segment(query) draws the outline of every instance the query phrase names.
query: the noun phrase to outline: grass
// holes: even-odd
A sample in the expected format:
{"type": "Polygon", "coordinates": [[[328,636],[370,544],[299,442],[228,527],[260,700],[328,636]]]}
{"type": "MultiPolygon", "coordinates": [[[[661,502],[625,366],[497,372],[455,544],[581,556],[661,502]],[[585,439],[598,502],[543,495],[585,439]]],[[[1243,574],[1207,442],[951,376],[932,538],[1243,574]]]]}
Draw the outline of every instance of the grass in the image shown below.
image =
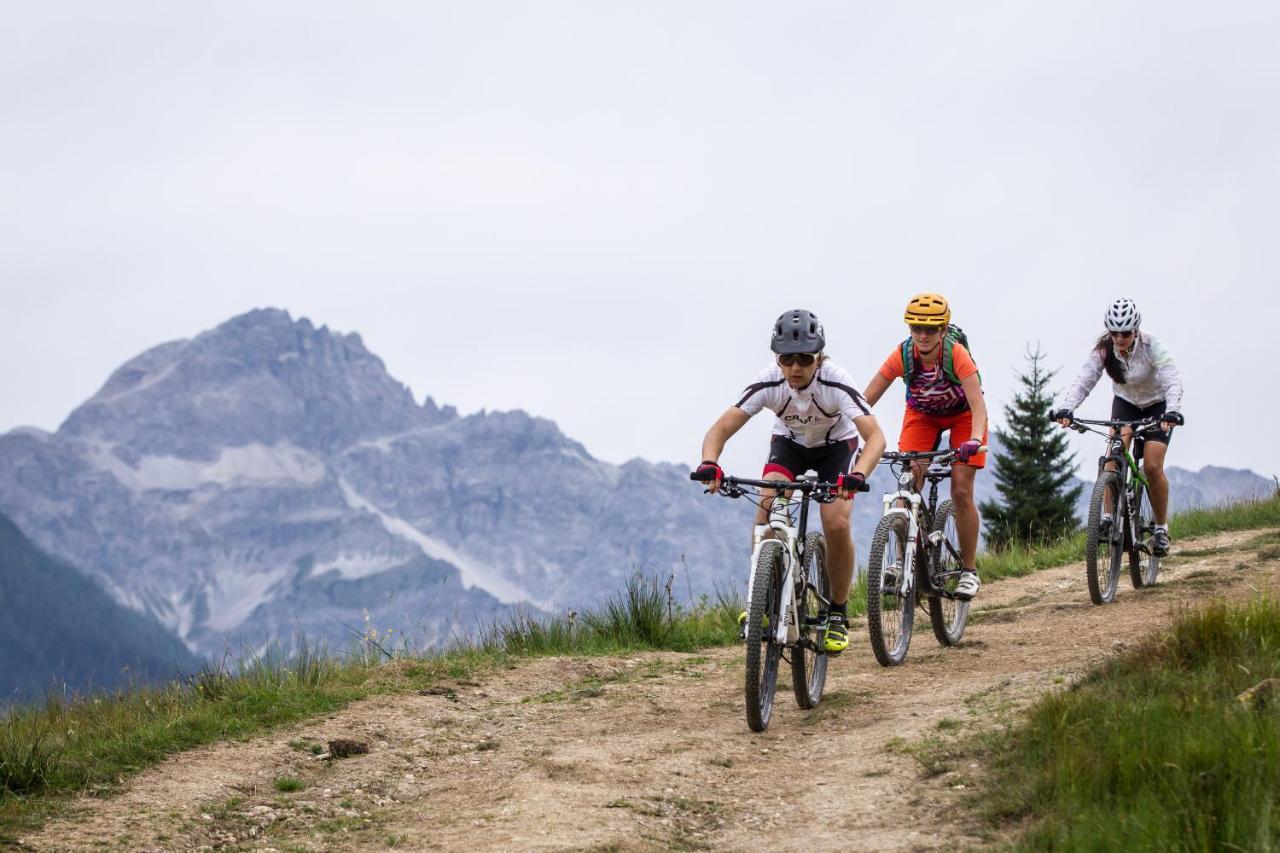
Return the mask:
{"type": "Polygon", "coordinates": [[[1171,523],[1171,532],[1180,537],[1207,535],[1231,530],[1280,527],[1280,494],[1266,499],[1242,501],[1225,508],[1193,510],[1175,515],[1171,523]]]}
{"type": "Polygon", "coordinates": [[[987,813],[998,822],[1030,823],[1017,845],[1025,849],[1264,850],[1280,846],[1280,715],[1276,695],[1259,690],[1260,701],[1241,702],[1237,695],[1280,673],[1280,600],[1259,597],[1242,605],[1214,602],[1200,612],[1183,612],[1168,633],[1097,669],[1073,689],[1043,698],[998,748],[990,750],[996,772],[984,795],[987,813]]]}
{"type": "MultiPolygon", "coordinates": [[[[298,639],[290,656],[278,650],[248,655],[233,665],[210,665],[186,681],[160,687],[79,698],[50,697],[44,705],[15,708],[0,720],[0,843],[38,825],[73,793],[111,794],[125,777],[176,752],[215,741],[250,737],[270,729],[337,710],[356,699],[379,693],[411,692],[462,679],[530,657],[549,655],[613,655],[645,650],[688,651],[735,642],[741,602],[727,595],[685,606],[674,602],[662,580],[637,574],[600,610],[546,620],[520,614],[488,628],[478,639],[438,653],[410,656],[403,649],[391,655],[379,644],[343,659],[298,639]]],[[[1174,516],[1172,529],[1181,537],[1245,528],[1280,528],[1280,498],[1174,516]]],[[[1084,546],[1078,533],[1059,541],[983,555],[980,564],[985,580],[1014,575],[1078,560],[1084,546]]],[[[866,596],[856,591],[850,599],[851,614],[860,614],[866,596]]],[[[1279,540],[1272,537],[1259,547],[1275,549],[1279,540]]],[[[313,751],[313,745],[298,743],[293,749],[313,751]]],[[[582,685],[586,699],[592,685],[582,685]]]]}
{"type": "MultiPolygon", "coordinates": [[[[983,581],[1026,575],[1041,569],[1053,567],[1081,560],[1085,547],[1084,531],[1078,531],[1053,540],[986,551],[977,558],[983,581]]],[[[1234,530],[1262,528],[1280,528],[1280,494],[1269,498],[1242,501],[1226,507],[1193,510],[1173,515],[1170,520],[1170,533],[1178,538],[1208,535],[1234,530]]],[[[1270,534],[1267,544],[1280,546],[1280,538],[1270,534]]],[[[1202,556],[1217,553],[1216,549],[1200,549],[1198,554],[1202,556]]],[[[1191,552],[1178,552],[1179,556],[1197,556],[1191,552]]],[[[1280,557],[1280,548],[1276,548],[1277,554],[1266,558],[1280,557]]]]}
{"type": "Polygon", "coordinates": [[[661,579],[637,573],[629,577],[622,592],[610,598],[601,609],[572,617],[566,616],[549,619],[527,615],[517,615],[486,630],[477,647],[484,653],[497,653],[519,657],[568,654],[605,655],[644,649],[656,649],[691,652],[700,648],[720,645],[736,639],[736,617],[744,604],[733,596],[721,595],[713,602],[705,597],[691,607],[685,607],[673,601],[661,579]]]}
{"type": "MultiPolygon", "coordinates": [[[[544,655],[605,655],[647,650],[688,651],[737,641],[736,615],[743,605],[729,596],[684,607],[669,598],[664,583],[637,574],[598,612],[546,620],[520,615],[490,627],[477,639],[434,654],[388,659],[380,646],[340,658],[299,638],[290,656],[277,649],[248,654],[233,664],[210,664],[187,680],[157,687],[69,699],[52,695],[43,705],[14,708],[0,720],[0,845],[38,825],[73,793],[111,794],[124,778],[173,754],[209,742],[246,738],[277,727],[338,710],[354,700],[378,693],[412,692],[512,664],[515,660],[544,655]]],[[[317,745],[296,741],[290,747],[313,752],[317,745]]]]}

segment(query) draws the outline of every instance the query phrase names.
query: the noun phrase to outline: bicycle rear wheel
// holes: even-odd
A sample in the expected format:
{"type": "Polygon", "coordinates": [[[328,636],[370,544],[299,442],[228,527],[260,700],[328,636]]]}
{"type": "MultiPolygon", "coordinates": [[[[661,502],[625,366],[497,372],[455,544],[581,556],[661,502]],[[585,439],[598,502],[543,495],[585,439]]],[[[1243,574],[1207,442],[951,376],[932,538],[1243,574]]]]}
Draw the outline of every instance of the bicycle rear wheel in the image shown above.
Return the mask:
{"type": "Polygon", "coordinates": [[[1155,529],[1148,491],[1139,485],[1135,491],[1133,511],[1138,541],[1128,543],[1130,580],[1135,589],[1155,585],[1158,573],[1160,560],[1150,549],[1150,541],[1155,529]],[[1144,543],[1147,549],[1145,552],[1138,546],[1144,543]]]}
{"type": "Polygon", "coordinates": [[[745,685],[746,713],[748,725],[752,731],[761,732],[767,728],[772,709],[777,680],[781,648],[772,638],[773,629],[778,625],[784,557],[783,545],[778,542],[766,542],[760,551],[754,573],[751,598],[746,629],[746,662],[745,685]]]}
{"type": "Polygon", "coordinates": [[[910,642],[915,610],[915,587],[904,594],[906,562],[908,522],[904,515],[896,514],[883,516],[875,530],[868,557],[867,594],[867,620],[873,653],[880,664],[887,667],[900,664],[905,660],[910,642]]]}
{"type": "MultiPolygon", "coordinates": [[[[934,583],[948,592],[953,592],[958,584],[962,567],[958,556],[960,548],[952,501],[947,499],[939,508],[932,530],[943,534],[943,540],[931,549],[934,561],[934,583]]],[[[970,602],[940,595],[930,595],[928,602],[931,623],[935,637],[942,646],[949,646],[959,642],[965,630],[970,609],[970,602]]]]}
{"type": "MultiPolygon", "coordinates": [[[[830,586],[826,571],[825,539],[821,533],[811,532],[805,538],[804,560],[801,569],[802,589],[797,589],[796,616],[800,639],[820,639],[823,629],[816,624],[822,613],[823,601],[831,601],[830,586]]],[[[828,663],[828,656],[798,645],[791,649],[790,659],[794,694],[800,709],[812,709],[819,704],[824,689],[828,663]]]]}
{"type": "Polygon", "coordinates": [[[1105,604],[1114,600],[1123,551],[1121,544],[1123,534],[1121,527],[1123,515],[1118,476],[1115,472],[1103,470],[1096,481],[1091,499],[1086,539],[1086,578],[1091,600],[1095,604],[1105,604]],[[1103,517],[1111,517],[1111,536],[1104,538],[1098,534],[1103,517]],[[1108,500],[1112,506],[1110,512],[1105,511],[1105,504],[1108,500]]]}

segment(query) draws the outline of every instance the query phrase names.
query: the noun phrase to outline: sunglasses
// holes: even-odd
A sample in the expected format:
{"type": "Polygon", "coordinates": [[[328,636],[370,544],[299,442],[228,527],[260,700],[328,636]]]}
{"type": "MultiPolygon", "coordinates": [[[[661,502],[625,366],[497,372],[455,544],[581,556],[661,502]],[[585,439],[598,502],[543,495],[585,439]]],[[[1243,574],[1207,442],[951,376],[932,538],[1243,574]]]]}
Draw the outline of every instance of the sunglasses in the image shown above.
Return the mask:
{"type": "Polygon", "coordinates": [[[942,326],[930,326],[912,325],[908,328],[912,334],[923,334],[930,335],[941,332],[943,328],[942,326]]]}
{"type": "Polygon", "coordinates": [[[1134,336],[1135,332],[1131,331],[1110,331],[1109,335],[1114,338],[1128,338],[1134,336]]]}
{"type": "Polygon", "coordinates": [[[788,367],[797,364],[804,367],[812,366],[816,360],[817,355],[812,353],[802,353],[798,354],[778,354],[777,361],[781,366],[788,367]]]}

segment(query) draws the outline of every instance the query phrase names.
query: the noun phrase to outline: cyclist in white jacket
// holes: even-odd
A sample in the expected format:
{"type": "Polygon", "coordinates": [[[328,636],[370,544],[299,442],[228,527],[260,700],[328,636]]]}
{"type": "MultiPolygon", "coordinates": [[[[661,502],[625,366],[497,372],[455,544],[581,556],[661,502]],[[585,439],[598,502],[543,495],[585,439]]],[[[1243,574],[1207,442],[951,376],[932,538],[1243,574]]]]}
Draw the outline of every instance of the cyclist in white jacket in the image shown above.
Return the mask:
{"type": "MultiPolygon", "coordinates": [[[[1053,415],[1064,427],[1069,426],[1075,410],[1091,392],[1104,372],[1112,379],[1114,395],[1111,420],[1134,420],[1159,415],[1161,430],[1146,433],[1142,469],[1148,482],[1155,522],[1151,548],[1158,557],[1167,554],[1170,543],[1167,521],[1169,483],[1163,469],[1172,428],[1185,422],[1180,412],[1183,393],[1182,381],[1173,358],[1165,346],[1154,336],[1140,329],[1141,315],[1132,299],[1122,298],[1114,301],[1103,315],[1107,334],[1099,338],[1076,379],[1064,392],[1053,415]]],[[[1127,430],[1123,437],[1127,448],[1131,437],[1127,430]]]]}

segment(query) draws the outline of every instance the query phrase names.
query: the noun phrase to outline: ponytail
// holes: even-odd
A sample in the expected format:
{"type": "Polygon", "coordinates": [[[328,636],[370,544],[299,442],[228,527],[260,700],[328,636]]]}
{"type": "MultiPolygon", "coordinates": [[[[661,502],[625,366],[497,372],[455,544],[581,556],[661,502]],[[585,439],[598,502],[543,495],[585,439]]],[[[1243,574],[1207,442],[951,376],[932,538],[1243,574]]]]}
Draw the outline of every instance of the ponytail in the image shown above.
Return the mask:
{"type": "Polygon", "coordinates": [[[1114,343],[1109,334],[1105,334],[1100,337],[1095,345],[1095,351],[1103,354],[1105,371],[1116,384],[1126,384],[1125,368],[1116,354],[1114,343]]]}

